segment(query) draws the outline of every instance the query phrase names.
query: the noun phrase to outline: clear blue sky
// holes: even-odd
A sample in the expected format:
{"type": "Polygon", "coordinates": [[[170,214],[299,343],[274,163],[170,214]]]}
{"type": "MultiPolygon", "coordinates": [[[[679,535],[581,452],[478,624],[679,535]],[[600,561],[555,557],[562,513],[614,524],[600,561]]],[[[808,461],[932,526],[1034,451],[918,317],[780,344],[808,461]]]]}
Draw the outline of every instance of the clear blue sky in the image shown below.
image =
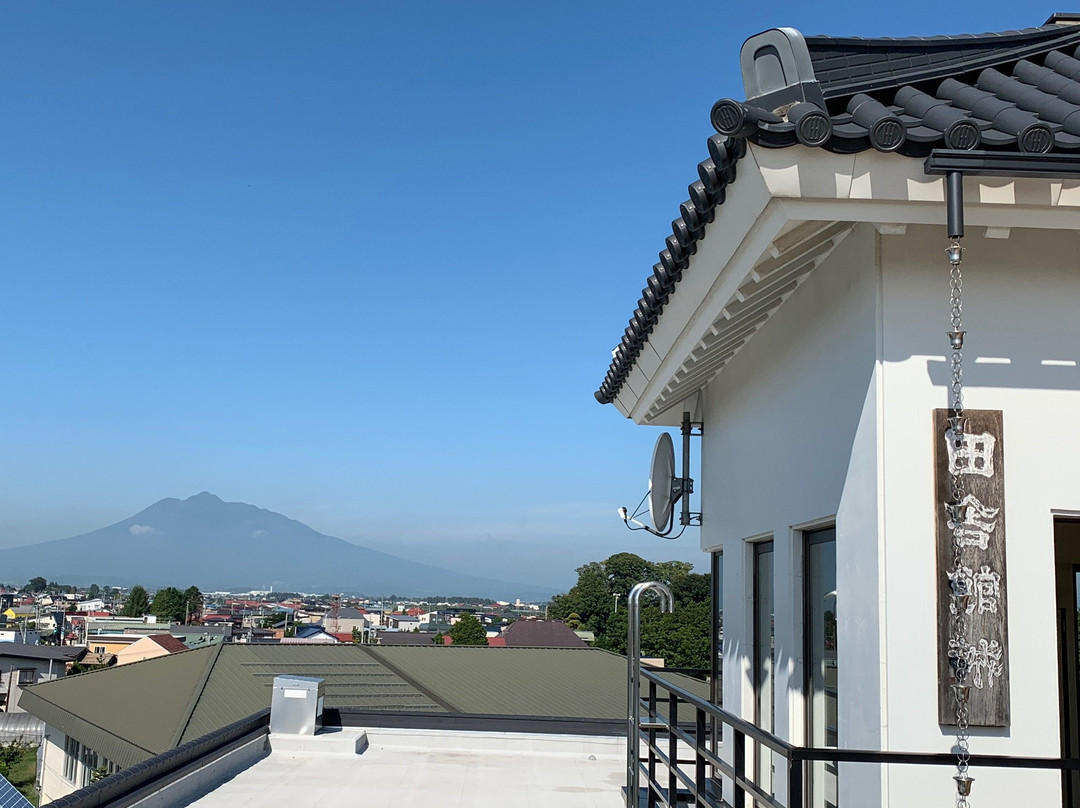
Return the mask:
{"type": "Polygon", "coordinates": [[[655,429],[634,426],[592,397],[706,147],[709,107],[721,96],[743,96],[737,56],[742,40],[766,27],[793,26],[807,33],[874,36],[974,32],[1038,25],[1057,7],[978,2],[929,3],[514,2],[9,2],[0,34],[0,145],[0,363],[0,547],[69,536],[120,520],[165,496],[185,497],[203,490],[275,510],[352,541],[502,578],[566,586],[575,566],[625,548],[655,558],[701,559],[693,529],[675,544],[623,529],[614,510],[642,496],[655,429]]]}

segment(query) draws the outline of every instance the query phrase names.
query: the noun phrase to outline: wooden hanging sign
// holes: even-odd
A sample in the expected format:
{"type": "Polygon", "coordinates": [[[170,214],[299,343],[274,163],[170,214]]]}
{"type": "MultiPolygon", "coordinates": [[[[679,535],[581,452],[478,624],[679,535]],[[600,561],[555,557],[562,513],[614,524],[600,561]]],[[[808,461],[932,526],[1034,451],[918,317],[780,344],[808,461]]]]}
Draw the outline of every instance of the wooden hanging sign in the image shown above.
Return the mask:
{"type": "Polygon", "coordinates": [[[949,658],[961,657],[969,666],[970,699],[968,705],[968,722],[971,727],[1004,727],[1010,724],[1009,662],[1007,632],[1003,426],[1001,410],[964,410],[967,426],[961,445],[957,446],[948,424],[949,409],[935,409],[933,416],[937,558],[938,707],[940,724],[956,726],[956,702],[951,686],[955,680],[949,658]],[[962,643],[952,636],[951,578],[959,577],[973,595],[966,609],[966,637],[962,643]],[[952,500],[951,474],[958,469],[964,493],[962,522],[953,521],[945,506],[952,500]],[[955,571],[955,532],[959,527],[961,546],[959,572],[955,571]]]}

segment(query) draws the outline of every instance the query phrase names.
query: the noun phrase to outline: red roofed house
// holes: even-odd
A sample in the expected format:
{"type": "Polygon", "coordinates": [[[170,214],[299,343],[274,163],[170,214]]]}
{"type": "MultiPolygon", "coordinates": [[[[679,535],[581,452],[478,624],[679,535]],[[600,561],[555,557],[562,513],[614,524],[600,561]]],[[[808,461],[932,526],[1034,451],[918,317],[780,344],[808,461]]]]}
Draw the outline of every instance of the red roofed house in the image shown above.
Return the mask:
{"type": "Polygon", "coordinates": [[[116,665],[122,665],[163,656],[188,650],[187,646],[183,642],[169,634],[156,634],[145,636],[116,653],[116,665]]]}

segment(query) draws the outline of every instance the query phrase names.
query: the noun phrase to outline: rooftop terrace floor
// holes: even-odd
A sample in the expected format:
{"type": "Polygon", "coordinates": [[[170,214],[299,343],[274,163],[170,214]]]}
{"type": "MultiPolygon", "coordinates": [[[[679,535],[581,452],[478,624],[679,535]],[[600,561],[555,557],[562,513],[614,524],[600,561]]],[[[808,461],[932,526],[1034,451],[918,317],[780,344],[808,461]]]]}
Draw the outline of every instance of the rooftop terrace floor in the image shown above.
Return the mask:
{"type": "Polygon", "coordinates": [[[619,808],[623,803],[624,739],[571,736],[377,729],[368,731],[368,747],[359,755],[334,750],[332,733],[320,748],[319,737],[300,743],[278,736],[270,736],[271,753],[190,804],[197,808],[324,808],[361,804],[368,808],[454,807],[516,805],[540,808],[619,808]]]}

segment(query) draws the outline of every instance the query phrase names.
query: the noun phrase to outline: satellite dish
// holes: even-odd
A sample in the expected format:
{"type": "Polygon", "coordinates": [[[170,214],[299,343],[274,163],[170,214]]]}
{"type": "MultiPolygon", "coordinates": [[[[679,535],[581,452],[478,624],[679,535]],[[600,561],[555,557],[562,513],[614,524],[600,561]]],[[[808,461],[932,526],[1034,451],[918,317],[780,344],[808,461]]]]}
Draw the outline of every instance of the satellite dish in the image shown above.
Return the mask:
{"type": "Polygon", "coordinates": [[[659,533],[667,533],[671,527],[674,501],[672,493],[675,479],[675,463],[673,443],[669,433],[663,431],[658,438],[654,448],[649,478],[649,491],[648,495],[650,516],[655,531],[659,533]]]}

